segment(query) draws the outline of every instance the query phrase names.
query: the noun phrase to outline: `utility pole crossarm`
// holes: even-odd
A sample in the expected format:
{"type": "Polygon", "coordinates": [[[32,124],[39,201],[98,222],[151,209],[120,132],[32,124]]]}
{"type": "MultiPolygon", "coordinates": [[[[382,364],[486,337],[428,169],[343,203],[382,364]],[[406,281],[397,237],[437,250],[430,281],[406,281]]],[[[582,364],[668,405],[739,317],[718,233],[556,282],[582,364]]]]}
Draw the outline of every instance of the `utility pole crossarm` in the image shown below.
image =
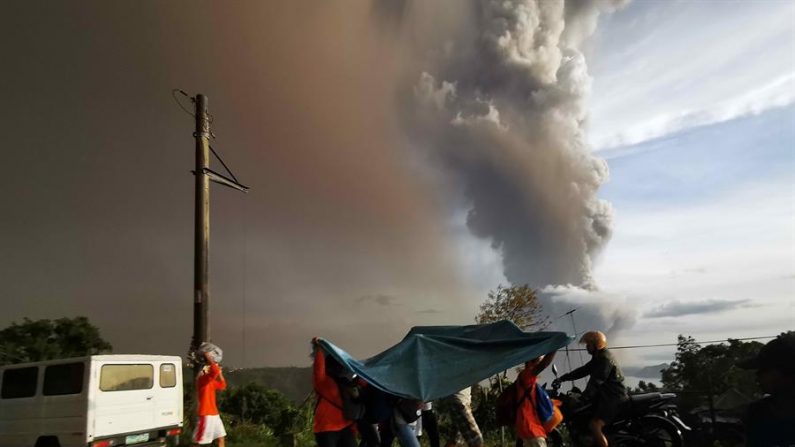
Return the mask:
{"type": "Polygon", "coordinates": [[[208,168],[203,169],[203,174],[207,175],[212,182],[246,193],[249,191],[249,187],[241,184],[232,179],[214,171],[208,168]]]}

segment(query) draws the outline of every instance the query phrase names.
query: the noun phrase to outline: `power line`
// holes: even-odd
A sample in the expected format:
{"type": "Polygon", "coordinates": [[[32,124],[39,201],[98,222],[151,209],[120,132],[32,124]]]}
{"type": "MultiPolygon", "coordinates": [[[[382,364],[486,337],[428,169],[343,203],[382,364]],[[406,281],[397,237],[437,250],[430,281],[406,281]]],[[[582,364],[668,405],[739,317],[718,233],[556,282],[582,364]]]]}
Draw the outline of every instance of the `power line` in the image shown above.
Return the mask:
{"type": "MultiPolygon", "coordinates": [[[[571,317],[571,321],[572,327],[574,334],[575,338],[578,335],[573,314],[578,309],[573,309],[566,313],[571,317]]],[[[579,356],[580,360],[582,366],[584,363],[582,355],[582,351],[578,351],[579,356]]]]}
{"type": "Polygon", "coordinates": [[[556,321],[568,315],[569,315],[570,312],[565,312],[567,313],[562,314],[551,320],[546,321],[548,322],[539,330],[543,331],[547,329],[550,326],[556,321]]]}
{"type": "MultiPolygon", "coordinates": [[[[732,340],[741,341],[749,340],[770,339],[776,338],[778,336],[758,336],[760,337],[755,337],[733,338],[720,340],[700,341],[694,341],[695,344],[711,344],[727,342],[732,340]]],[[[665,347],[678,346],[680,343],[667,343],[665,344],[635,345],[629,346],[611,346],[608,348],[612,350],[619,349],[629,349],[642,348],[661,347],[665,347]]],[[[586,351],[586,349],[578,348],[576,349],[571,349],[571,351],[586,351]]]]}

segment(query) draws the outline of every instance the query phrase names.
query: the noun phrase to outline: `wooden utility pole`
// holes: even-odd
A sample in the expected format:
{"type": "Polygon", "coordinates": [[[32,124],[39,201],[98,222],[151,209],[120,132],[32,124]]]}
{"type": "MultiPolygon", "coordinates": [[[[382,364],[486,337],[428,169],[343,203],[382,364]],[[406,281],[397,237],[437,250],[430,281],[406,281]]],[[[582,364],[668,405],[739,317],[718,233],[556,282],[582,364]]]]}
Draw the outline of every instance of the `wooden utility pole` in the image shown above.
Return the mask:
{"type": "Polygon", "coordinates": [[[210,181],[244,192],[249,188],[239,183],[210,145],[210,139],[213,135],[210,130],[210,116],[208,112],[208,99],[205,95],[199,94],[192,98],[195,105],[195,131],[193,135],[195,139],[195,194],[194,297],[193,334],[191,344],[191,351],[195,351],[202,343],[209,340],[209,253],[210,219],[209,193],[210,181]],[[227,177],[210,169],[210,152],[215,155],[227,171],[231,177],[227,177]]]}
{"type": "Polygon", "coordinates": [[[209,183],[210,179],[207,173],[209,166],[209,152],[210,124],[207,109],[208,97],[199,93],[195,98],[195,128],[194,137],[196,141],[195,168],[195,213],[194,276],[194,322],[192,348],[196,349],[204,342],[208,340],[209,270],[209,183]]]}

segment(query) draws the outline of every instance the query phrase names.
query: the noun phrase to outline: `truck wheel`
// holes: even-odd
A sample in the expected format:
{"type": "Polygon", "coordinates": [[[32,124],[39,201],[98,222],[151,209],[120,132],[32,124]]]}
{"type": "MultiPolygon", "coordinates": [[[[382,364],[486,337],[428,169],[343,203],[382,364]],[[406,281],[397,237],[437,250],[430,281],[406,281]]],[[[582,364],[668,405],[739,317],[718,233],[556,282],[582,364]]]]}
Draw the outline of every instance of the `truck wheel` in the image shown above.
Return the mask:
{"type": "Polygon", "coordinates": [[[59,439],[55,436],[43,436],[38,438],[35,447],[60,447],[59,439]]]}

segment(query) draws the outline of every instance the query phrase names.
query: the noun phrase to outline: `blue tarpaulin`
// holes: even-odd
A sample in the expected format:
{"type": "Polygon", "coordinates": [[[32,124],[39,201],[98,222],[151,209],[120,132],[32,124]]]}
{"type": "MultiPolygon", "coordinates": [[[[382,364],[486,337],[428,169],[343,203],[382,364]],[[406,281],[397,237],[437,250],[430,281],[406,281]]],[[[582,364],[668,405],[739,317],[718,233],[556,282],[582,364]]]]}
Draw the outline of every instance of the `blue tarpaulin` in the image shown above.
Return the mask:
{"type": "Polygon", "coordinates": [[[324,339],[318,339],[321,347],[349,369],[377,388],[402,397],[428,401],[447,396],[500,372],[518,365],[528,360],[564,347],[573,339],[563,332],[524,332],[511,322],[504,320],[489,324],[461,326],[424,326],[414,327],[401,342],[381,353],[363,361],[352,358],[348,353],[324,339]]]}

